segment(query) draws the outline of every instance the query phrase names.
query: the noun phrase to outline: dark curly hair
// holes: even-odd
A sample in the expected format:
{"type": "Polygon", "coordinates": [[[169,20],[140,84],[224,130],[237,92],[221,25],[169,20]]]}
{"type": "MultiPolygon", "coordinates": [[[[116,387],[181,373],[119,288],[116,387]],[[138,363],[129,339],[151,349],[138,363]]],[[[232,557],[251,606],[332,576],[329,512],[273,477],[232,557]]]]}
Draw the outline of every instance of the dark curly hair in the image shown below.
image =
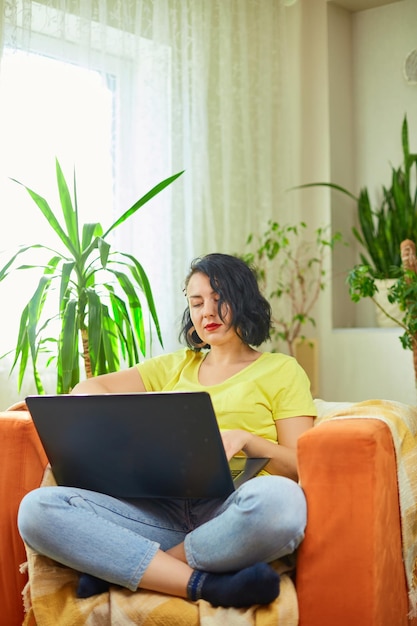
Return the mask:
{"type": "MultiPolygon", "coordinates": [[[[213,253],[193,260],[188,274],[185,280],[184,292],[186,290],[190,279],[195,273],[203,273],[209,278],[212,289],[219,295],[218,308],[219,317],[223,320],[221,311],[223,304],[229,305],[231,312],[231,325],[245,344],[249,345],[258,346],[269,339],[272,326],[271,321],[271,306],[260,291],[255,272],[249,265],[237,256],[219,253],[213,253]]],[[[200,350],[211,346],[204,345],[195,331],[191,332],[193,326],[188,305],[183,314],[179,336],[180,341],[185,342],[187,346],[195,350],[200,350]]]]}

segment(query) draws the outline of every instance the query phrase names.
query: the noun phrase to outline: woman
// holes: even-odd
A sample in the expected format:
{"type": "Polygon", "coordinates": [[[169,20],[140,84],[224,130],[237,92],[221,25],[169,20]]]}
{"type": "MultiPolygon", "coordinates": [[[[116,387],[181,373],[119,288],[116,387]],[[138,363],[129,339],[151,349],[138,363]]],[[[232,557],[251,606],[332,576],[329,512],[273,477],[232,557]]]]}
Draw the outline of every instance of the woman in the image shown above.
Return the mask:
{"type": "Polygon", "coordinates": [[[134,590],[142,588],[196,600],[202,598],[217,606],[240,607],[271,602],[279,595],[279,577],[268,563],[293,552],[302,541],[306,522],[306,505],[303,493],[297,482],[296,446],[298,437],[312,426],[315,411],[306,374],[293,358],[277,353],[261,352],[255,349],[270,337],[271,307],[261,294],[253,271],[241,259],[223,254],[210,254],[193,262],[185,284],[187,303],[182,322],[181,335],[188,347],[173,353],[152,358],[126,370],[79,382],[72,392],[86,394],[184,390],[205,390],[210,393],[220,427],[227,458],[243,451],[247,456],[271,458],[265,472],[244,484],[226,499],[151,499],[120,500],[103,494],[67,487],[40,488],[28,494],[21,503],[18,522],[22,538],[35,550],[82,573],[76,595],[84,597],[104,591],[110,582],[134,590]]]}

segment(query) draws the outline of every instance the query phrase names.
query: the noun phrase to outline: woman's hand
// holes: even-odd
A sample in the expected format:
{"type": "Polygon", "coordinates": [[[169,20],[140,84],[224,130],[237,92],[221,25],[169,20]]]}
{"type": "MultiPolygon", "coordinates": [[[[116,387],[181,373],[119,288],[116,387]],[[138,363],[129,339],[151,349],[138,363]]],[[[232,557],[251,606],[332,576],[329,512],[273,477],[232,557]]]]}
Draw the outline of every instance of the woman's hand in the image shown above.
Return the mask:
{"type": "Polygon", "coordinates": [[[254,436],[250,433],[246,431],[238,429],[231,430],[227,430],[221,431],[221,434],[226,454],[227,459],[229,460],[238,453],[245,450],[244,449],[248,443],[250,438],[254,436]]]}
{"type": "Polygon", "coordinates": [[[297,441],[299,436],[313,426],[313,418],[308,416],[300,416],[276,421],[278,444],[243,430],[237,429],[222,431],[222,438],[228,460],[238,452],[242,452],[249,457],[260,457],[271,458],[265,469],[271,474],[282,475],[297,481],[298,477],[297,464],[297,441]]]}

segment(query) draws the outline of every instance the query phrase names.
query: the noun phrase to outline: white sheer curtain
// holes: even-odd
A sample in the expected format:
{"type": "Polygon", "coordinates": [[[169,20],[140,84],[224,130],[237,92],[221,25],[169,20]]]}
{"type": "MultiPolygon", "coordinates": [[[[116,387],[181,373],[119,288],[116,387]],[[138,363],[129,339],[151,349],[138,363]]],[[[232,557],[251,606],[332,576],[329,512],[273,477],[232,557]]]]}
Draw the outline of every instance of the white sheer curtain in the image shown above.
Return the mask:
{"type": "MultiPolygon", "coordinates": [[[[133,253],[143,263],[152,283],[166,350],[177,348],[178,322],[185,303],[180,289],[191,258],[210,251],[242,252],[248,233],[261,231],[270,217],[277,219],[286,211],[288,179],[288,123],[286,107],[285,10],[282,0],[43,0],[3,0],[2,39],[4,58],[15,50],[32,51],[100,73],[103,86],[109,89],[113,112],[110,142],[103,146],[93,134],[96,115],[87,109],[92,97],[83,87],[64,96],[69,110],[56,102],[53,121],[50,114],[41,126],[32,113],[52,102],[60,89],[52,79],[49,84],[33,84],[24,98],[27,106],[13,109],[1,106],[9,97],[4,85],[5,70],[0,73],[0,129],[14,126],[13,147],[0,140],[0,190],[0,200],[3,206],[0,250],[13,241],[33,243],[33,227],[28,227],[32,240],[20,240],[23,222],[30,223],[32,215],[21,190],[11,189],[10,177],[17,178],[46,197],[54,187],[54,158],[58,155],[69,178],[75,166],[79,183],[79,204],[91,210],[106,225],[153,185],[173,173],[184,170],[185,174],[116,232],[117,248],[133,253]],[[64,131],[72,125],[71,142],[64,138],[64,131]],[[30,127],[38,132],[31,137],[30,127]],[[100,158],[108,151],[108,160],[100,158]]],[[[12,282],[0,283],[1,301],[19,305],[14,318],[20,313],[23,295],[13,291],[12,282]]],[[[2,324],[0,354],[14,347],[14,335],[2,324]]],[[[11,382],[0,382],[0,397],[18,393],[11,382]]]]}

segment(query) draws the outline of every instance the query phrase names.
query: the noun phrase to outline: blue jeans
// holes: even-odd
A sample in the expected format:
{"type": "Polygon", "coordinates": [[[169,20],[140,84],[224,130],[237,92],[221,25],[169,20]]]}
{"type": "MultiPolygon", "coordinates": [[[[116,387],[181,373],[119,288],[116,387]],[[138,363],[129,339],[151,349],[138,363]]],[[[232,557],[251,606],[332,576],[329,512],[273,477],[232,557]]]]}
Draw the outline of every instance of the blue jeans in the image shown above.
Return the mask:
{"type": "Polygon", "coordinates": [[[189,565],[195,569],[212,572],[236,571],[258,562],[268,562],[293,552],[303,539],[306,522],[306,503],[302,488],[292,480],[277,476],[259,476],[245,483],[224,501],[216,499],[191,500],[183,499],[147,499],[121,500],[99,493],[68,487],[42,487],[27,494],[21,502],[18,518],[19,531],[25,542],[34,550],[76,570],[91,574],[134,591],[158,549],[166,550],[184,541],[186,557],[189,565]]]}

